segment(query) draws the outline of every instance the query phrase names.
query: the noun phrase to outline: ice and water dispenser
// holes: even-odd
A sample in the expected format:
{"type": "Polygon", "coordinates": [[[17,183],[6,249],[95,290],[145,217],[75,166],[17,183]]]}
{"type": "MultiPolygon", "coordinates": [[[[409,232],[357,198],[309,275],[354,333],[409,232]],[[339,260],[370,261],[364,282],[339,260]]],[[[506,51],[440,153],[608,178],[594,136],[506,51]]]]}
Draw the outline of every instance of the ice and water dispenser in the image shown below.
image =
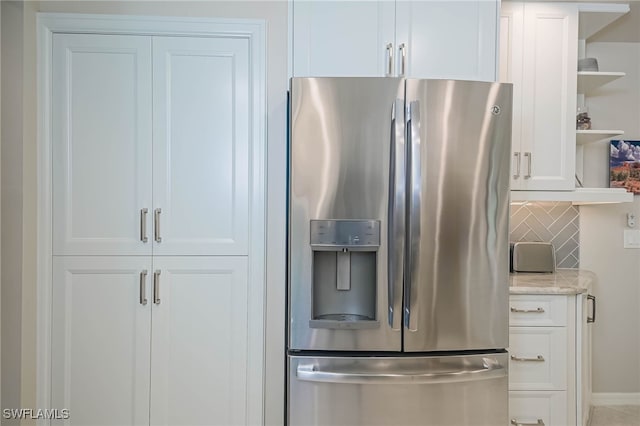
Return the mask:
{"type": "Polygon", "coordinates": [[[312,328],[357,329],[378,327],[376,315],[377,272],[377,254],[380,244],[380,221],[374,220],[310,220],[310,241],[312,253],[312,310],[309,324],[312,328]]]}

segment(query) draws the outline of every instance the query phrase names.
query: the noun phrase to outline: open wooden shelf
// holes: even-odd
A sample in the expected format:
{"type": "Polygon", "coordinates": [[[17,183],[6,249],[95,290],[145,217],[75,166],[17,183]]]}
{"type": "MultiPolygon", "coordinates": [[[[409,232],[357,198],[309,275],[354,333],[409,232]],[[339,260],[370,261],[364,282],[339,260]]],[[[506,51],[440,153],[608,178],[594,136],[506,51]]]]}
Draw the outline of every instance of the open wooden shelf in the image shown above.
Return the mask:
{"type": "Polygon", "coordinates": [[[577,92],[580,94],[587,94],[593,90],[615,80],[625,76],[624,72],[584,72],[577,72],[577,92]]]}
{"type": "Polygon", "coordinates": [[[625,131],[619,130],[576,130],[576,145],[584,145],[607,140],[623,135],[625,131]]]}
{"type": "Polygon", "coordinates": [[[618,203],[633,202],[633,194],[621,188],[576,188],[575,190],[565,191],[511,191],[511,201],[515,203],[519,202],[536,201],[558,201],[571,202],[575,205],[618,203]]]}
{"type": "Polygon", "coordinates": [[[585,40],[594,35],[602,29],[625,14],[629,12],[630,8],[628,4],[602,3],[579,3],[579,39],[585,40]]]}

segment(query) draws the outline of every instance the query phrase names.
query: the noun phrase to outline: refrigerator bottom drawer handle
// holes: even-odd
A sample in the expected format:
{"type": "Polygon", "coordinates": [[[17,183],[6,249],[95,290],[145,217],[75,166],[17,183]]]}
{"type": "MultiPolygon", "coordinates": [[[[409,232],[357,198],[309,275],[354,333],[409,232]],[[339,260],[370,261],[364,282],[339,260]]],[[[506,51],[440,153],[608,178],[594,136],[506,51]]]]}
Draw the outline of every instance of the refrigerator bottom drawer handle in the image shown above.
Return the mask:
{"type": "Polygon", "coordinates": [[[314,364],[301,364],[297,367],[296,374],[298,380],[316,382],[323,382],[353,384],[429,384],[456,383],[501,378],[507,376],[507,371],[503,366],[493,360],[487,359],[483,367],[475,369],[462,369],[454,371],[409,373],[378,372],[337,371],[321,370],[314,364]]]}

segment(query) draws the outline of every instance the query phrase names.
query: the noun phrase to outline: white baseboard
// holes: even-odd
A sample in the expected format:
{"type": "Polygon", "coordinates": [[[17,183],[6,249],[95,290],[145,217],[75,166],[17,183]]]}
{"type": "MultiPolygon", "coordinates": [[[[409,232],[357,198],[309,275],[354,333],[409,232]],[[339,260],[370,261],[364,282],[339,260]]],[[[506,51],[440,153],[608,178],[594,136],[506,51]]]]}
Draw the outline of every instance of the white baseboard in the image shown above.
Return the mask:
{"type": "Polygon", "coordinates": [[[595,406],[612,405],[640,405],[640,393],[592,393],[591,403],[595,406]]]}

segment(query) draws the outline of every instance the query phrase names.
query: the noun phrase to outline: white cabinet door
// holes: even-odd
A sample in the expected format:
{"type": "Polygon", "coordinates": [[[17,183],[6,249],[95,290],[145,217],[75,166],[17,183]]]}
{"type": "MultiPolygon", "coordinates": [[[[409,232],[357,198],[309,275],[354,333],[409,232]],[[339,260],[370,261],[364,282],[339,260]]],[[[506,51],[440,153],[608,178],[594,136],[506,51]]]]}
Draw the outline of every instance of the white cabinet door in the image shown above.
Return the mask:
{"type": "Polygon", "coordinates": [[[395,63],[393,56],[395,52],[395,1],[382,0],[380,1],[294,1],[292,6],[293,10],[293,36],[292,45],[293,77],[324,76],[384,76],[393,71],[395,63]]]}
{"type": "Polygon", "coordinates": [[[153,191],[155,224],[154,255],[247,255],[249,208],[248,196],[253,172],[249,170],[251,133],[256,101],[251,90],[253,77],[250,72],[250,47],[247,39],[215,38],[153,37],[153,191]]]}
{"type": "Polygon", "coordinates": [[[498,1],[476,0],[463,1],[397,1],[396,38],[399,47],[403,42],[406,47],[406,75],[415,78],[439,78],[496,81],[496,46],[498,6],[498,1]]]}
{"type": "Polygon", "coordinates": [[[518,189],[535,190],[571,190],[575,188],[575,123],[577,79],[576,75],[578,26],[578,12],[576,4],[526,3],[524,7],[524,30],[522,80],[521,141],[521,177],[518,189]]]}
{"type": "Polygon", "coordinates": [[[503,2],[501,8],[499,50],[499,82],[513,84],[512,125],[512,160],[511,189],[520,189],[523,180],[521,171],[522,163],[521,142],[522,136],[522,90],[523,84],[522,80],[523,32],[523,17],[524,7],[523,3],[503,2]]]}
{"type": "Polygon", "coordinates": [[[248,296],[247,257],[154,257],[154,271],[157,275],[158,303],[153,303],[152,359],[151,376],[151,425],[242,425],[247,423],[247,408],[252,402],[247,400],[248,296]]]}
{"type": "Polygon", "coordinates": [[[567,409],[567,391],[509,391],[509,412],[510,424],[557,426],[565,426],[570,425],[567,409]]]}
{"type": "Polygon", "coordinates": [[[52,367],[51,388],[51,407],[70,409],[70,419],[63,424],[80,426],[97,425],[149,425],[150,337],[151,305],[150,292],[151,257],[142,256],[128,257],[110,256],[106,257],[92,256],[80,257],[54,256],[53,263],[51,358],[52,367]],[[145,293],[149,301],[145,306],[140,302],[145,293]]]}
{"type": "Polygon", "coordinates": [[[53,229],[53,253],[57,255],[114,255],[151,254],[151,239],[143,243],[142,228],[151,223],[149,217],[142,214],[142,209],[151,209],[151,79],[151,41],[150,37],[76,34],[54,34],[53,39],[52,68],[52,83],[53,229]]]}

